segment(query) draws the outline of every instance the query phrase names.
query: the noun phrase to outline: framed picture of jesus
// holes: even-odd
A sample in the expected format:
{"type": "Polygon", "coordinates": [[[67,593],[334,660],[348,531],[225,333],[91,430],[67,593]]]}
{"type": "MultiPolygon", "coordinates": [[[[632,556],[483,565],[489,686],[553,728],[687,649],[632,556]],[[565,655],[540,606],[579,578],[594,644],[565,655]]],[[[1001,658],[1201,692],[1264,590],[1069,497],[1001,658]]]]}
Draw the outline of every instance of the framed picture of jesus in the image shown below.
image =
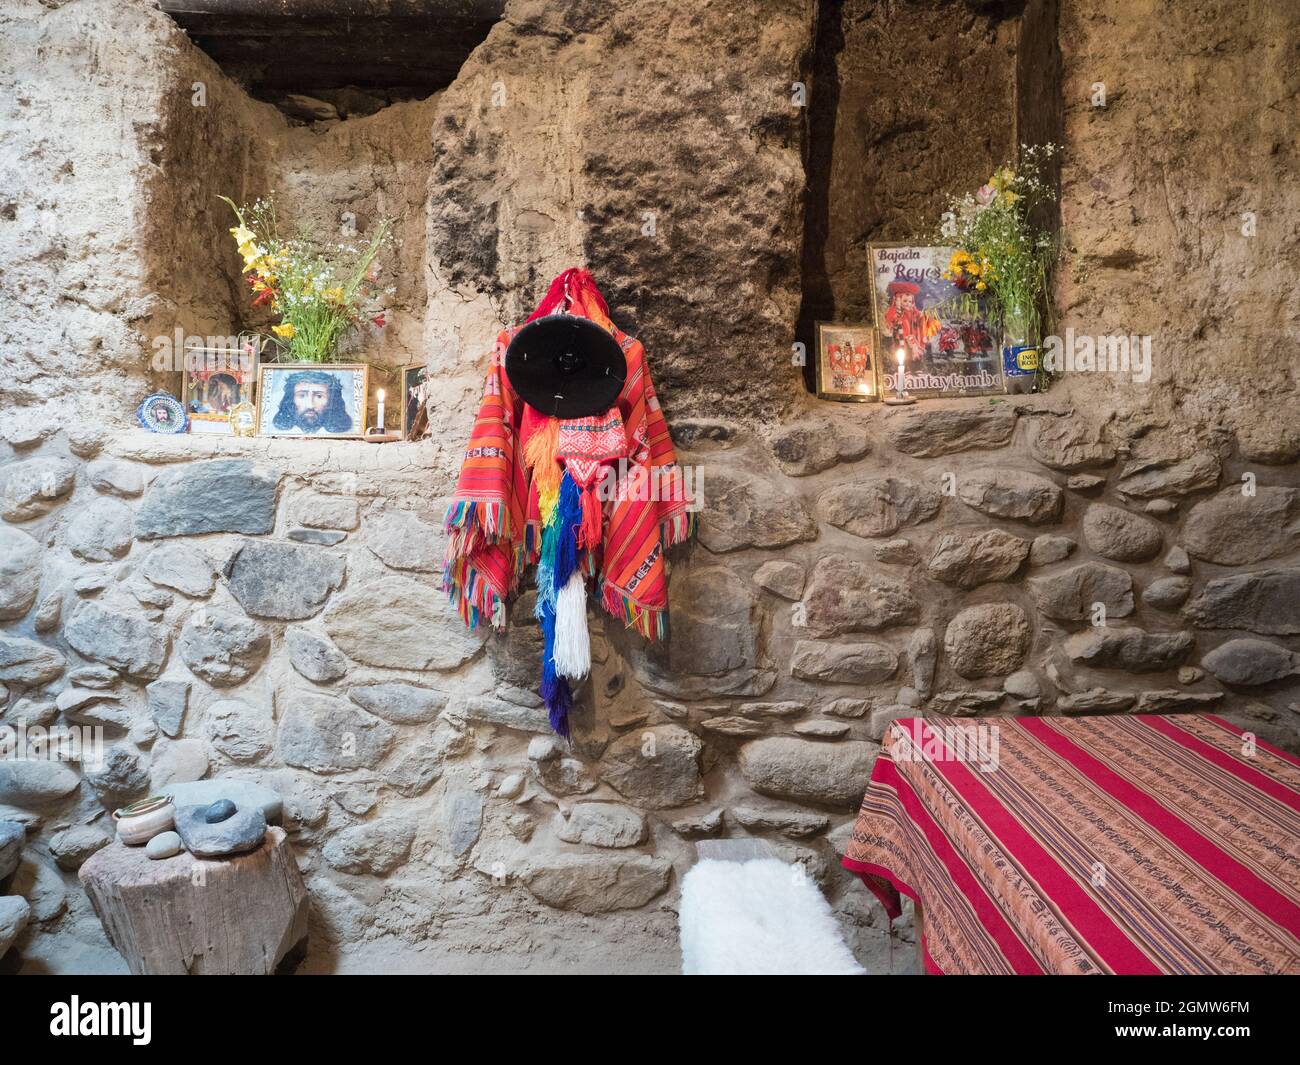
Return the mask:
{"type": "Polygon", "coordinates": [[[903,350],[905,367],[904,390],[914,395],[955,396],[1005,392],[997,340],[977,293],[965,290],[944,276],[953,248],[947,247],[873,242],[869,247],[874,316],[881,343],[881,388],[888,393],[897,392],[897,352],[903,350]]]}
{"type": "Polygon", "coordinates": [[[257,394],[257,435],[274,437],[357,438],[364,436],[368,394],[368,366],[364,364],[314,363],[265,363],[260,367],[257,394]]]}

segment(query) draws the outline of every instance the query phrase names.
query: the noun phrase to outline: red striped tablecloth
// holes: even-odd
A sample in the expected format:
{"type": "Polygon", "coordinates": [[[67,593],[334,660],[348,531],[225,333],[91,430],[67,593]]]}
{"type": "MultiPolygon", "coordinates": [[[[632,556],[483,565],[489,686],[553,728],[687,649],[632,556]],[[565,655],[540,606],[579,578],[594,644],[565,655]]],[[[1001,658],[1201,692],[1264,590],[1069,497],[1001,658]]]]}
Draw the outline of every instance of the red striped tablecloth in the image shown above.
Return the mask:
{"type": "Polygon", "coordinates": [[[1091,974],[1300,973],[1300,761],[1210,715],[1038,717],[975,720],[901,719],[890,726],[842,864],[859,875],[894,917],[900,913],[900,891],[923,906],[925,961],[930,972],[970,974],[1091,974]]]}

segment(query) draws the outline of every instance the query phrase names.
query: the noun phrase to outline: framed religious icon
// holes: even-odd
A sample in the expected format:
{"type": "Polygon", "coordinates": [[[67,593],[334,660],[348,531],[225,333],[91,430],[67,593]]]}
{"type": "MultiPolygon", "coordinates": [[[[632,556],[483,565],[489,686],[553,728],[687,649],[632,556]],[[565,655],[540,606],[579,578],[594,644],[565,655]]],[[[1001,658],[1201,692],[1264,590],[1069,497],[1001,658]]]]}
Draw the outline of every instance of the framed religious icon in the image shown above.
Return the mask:
{"type": "Polygon", "coordinates": [[[998,345],[979,296],[944,277],[953,249],[949,247],[883,243],[869,245],[874,315],[880,338],[881,388],[891,393],[898,391],[897,353],[903,351],[905,391],[914,395],[955,396],[1004,392],[998,345]]]}
{"type": "Polygon", "coordinates": [[[241,437],[251,437],[256,435],[257,423],[257,414],[255,406],[250,402],[244,402],[234,406],[229,415],[229,422],[232,434],[241,437]]]}
{"type": "Polygon", "coordinates": [[[427,386],[426,382],[427,368],[424,363],[407,365],[401,369],[403,402],[401,427],[403,439],[409,440],[417,439],[427,396],[427,386]]]}
{"type": "Polygon", "coordinates": [[[819,321],[816,325],[816,351],[815,374],[816,393],[819,398],[844,401],[868,401],[878,398],[875,331],[871,325],[819,321]]]}
{"type": "Polygon", "coordinates": [[[190,433],[231,434],[230,412],[241,404],[252,402],[257,372],[261,338],[253,336],[229,337],[230,347],[186,347],[181,397],[190,421],[190,433]]]}
{"type": "Polygon", "coordinates": [[[359,438],[364,436],[368,396],[369,368],[366,364],[271,363],[260,366],[257,393],[257,436],[278,437],[339,438],[359,438]]]}
{"type": "Polygon", "coordinates": [[[183,406],[177,399],[168,393],[158,392],[147,396],[142,402],[136,412],[139,423],[150,432],[162,434],[175,434],[185,432],[188,427],[188,419],[183,406]]]}

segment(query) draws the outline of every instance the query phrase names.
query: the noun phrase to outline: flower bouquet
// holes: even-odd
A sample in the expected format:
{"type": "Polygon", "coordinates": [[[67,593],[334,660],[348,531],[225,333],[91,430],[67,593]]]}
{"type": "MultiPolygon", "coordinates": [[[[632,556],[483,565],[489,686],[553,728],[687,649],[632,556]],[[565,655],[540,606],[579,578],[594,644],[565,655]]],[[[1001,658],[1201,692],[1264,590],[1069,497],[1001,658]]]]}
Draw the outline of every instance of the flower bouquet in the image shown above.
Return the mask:
{"type": "MultiPolygon", "coordinates": [[[[1048,297],[1050,272],[1056,257],[1057,243],[1053,230],[1037,222],[1040,206],[1055,203],[1056,192],[1044,177],[1045,164],[1056,154],[1056,145],[1021,146],[1019,165],[1002,165],[976,193],[951,198],[939,230],[939,241],[955,248],[945,273],[972,302],[981,305],[989,322],[1003,333],[1004,345],[1014,351],[1034,347],[1041,337],[1045,318],[1050,312],[1048,297]]],[[[1034,368],[1039,389],[1045,386],[1043,371],[1037,364],[1034,368]]]]}
{"type": "Polygon", "coordinates": [[[382,247],[391,241],[392,220],[381,219],[367,245],[324,243],[305,230],[287,238],[280,235],[274,198],[266,198],[242,207],[222,195],[234,213],[238,224],[230,229],[242,258],[245,278],[251,289],[253,307],[267,306],[281,318],[271,329],[275,342],[291,361],[320,363],[336,361],[340,343],[354,329],[368,321],[380,329],[385,325],[382,297],[395,291],[378,289],[379,267],[376,259],[382,247]]]}

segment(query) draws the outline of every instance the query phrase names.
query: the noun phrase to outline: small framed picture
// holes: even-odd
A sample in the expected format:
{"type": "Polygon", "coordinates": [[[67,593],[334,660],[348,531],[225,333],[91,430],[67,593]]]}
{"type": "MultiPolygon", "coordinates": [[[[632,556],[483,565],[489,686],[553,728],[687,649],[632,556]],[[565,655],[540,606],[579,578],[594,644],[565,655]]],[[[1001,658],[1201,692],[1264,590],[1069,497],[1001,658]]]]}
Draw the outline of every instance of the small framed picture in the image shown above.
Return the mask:
{"type": "Polygon", "coordinates": [[[257,395],[257,435],[275,437],[306,437],[359,438],[364,436],[368,397],[369,366],[365,364],[269,363],[259,368],[257,395]]]}
{"type": "Polygon", "coordinates": [[[816,327],[816,352],[815,375],[816,391],[819,398],[844,401],[870,401],[878,398],[875,331],[871,325],[836,322],[817,322],[816,327]]]}
{"type": "Polygon", "coordinates": [[[261,337],[242,335],[228,339],[231,346],[201,347],[186,347],[181,399],[190,420],[191,433],[231,434],[229,413],[240,404],[252,402],[260,353],[261,337]]]}
{"type": "Polygon", "coordinates": [[[229,424],[233,435],[240,437],[251,437],[256,435],[257,425],[257,414],[255,406],[250,402],[242,402],[232,409],[229,415],[229,424]]]}
{"type": "Polygon", "coordinates": [[[422,430],[421,423],[423,419],[427,397],[427,386],[426,382],[427,366],[423,363],[407,365],[401,369],[403,396],[402,431],[403,440],[417,439],[422,430]]]}
{"type": "Polygon", "coordinates": [[[999,349],[978,294],[959,287],[955,282],[944,277],[953,249],[949,247],[883,243],[869,244],[874,315],[881,342],[881,387],[891,393],[898,390],[897,352],[903,351],[905,391],[918,395],[953,396],[1005,392],[999,349]]]}

